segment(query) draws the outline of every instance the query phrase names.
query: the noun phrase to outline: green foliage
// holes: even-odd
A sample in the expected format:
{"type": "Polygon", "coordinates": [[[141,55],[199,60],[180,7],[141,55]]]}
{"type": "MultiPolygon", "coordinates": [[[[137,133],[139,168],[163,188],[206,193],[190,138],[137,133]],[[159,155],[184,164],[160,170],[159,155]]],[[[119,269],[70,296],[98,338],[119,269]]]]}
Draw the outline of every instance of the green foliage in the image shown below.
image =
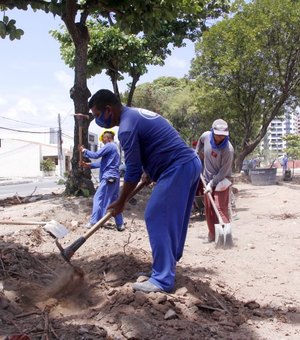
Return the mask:
{"type": "Polygon", "coordinates": [[[45,160],[41,161],[40,166],[42,171],[46,172],[50,172],[55,170],[55,164],[52,160],[48,159],[43,159],[45,160]]]}
{"type": "Polygon", "coordinates": [[[300,80],[300,3],[289,0],[257,0],[250,3],[239,1],[236,5],[237,12],[234,16],[228,17],[214,25],[210,30],[204,33],[203,38],[196,44],[196,57],[193,61],[190,76],[195,79],[195,91],[199,98],[197,105],[202,116],[208,117],[212,120],[216,118],[223,118],[229,122],[231,137],[238,155],[238,162],[240,166],[244,157],[252,152],[263,138],[272,119],[281,115],[287,107],[293,107],[297,100],[297,90],[300,80]]]}
{"type": "MultiPolygon", "coordinates": [[[[98,74],[105,70],[110,77],[116,71],[118,81],[124,77],[119,73],[128,73],[131,77],[136,74],[143,75],[147,70],[146,65],[162,65],[163,61],[161,57],[155,56],[149,46],[147,39],[131,34],[126,34],[117,27],[113,26],[108,27],[101,23],[90,21],[88,23],[90,38],[88,52],[87,75],[89,78],[98,74]]],[[[71,68],[75,68],[75,47],[72,42],[71,37],[64,28],[62,31],[51,31],[52,36],[59,41],[61,45],[60,49],[62,57],[66,64],[71,68]]]]}
{"type": "Polygon", "coordinates": [[[138,86],[135,92],[133,100],[133,106],[137,106],[165,115],[168,110],[168,104],[186,85],[184,80],[173,77],[160,77],[155,80],[151,83],[145,83],[138,86]]]}
{"type": "MultiPolygon", "coordinates": [[[[88,51],[90,36],[87,22],[92,18],[102,23],[104,27],[111,26],[119,27],[120,31],[129,34],[135,34],[151,43],[151,47],[145,50],[143,44],[140,49],[146,53],[147,59],[150,53],[158,58],[155,62],[159,62],[170,52],[168,44],[182,47],[184,38],[194,39],[202,33],[205,28],[206,19],[219,17],[223,11],[228,9],[229,0],[149,0],[145,1],[135,0],[128,1],[120,0],[105,1],[99,0],[14,0],[0,0],[0,5],[10,9],[15,8],[26,10],[29,5],[35,10],[42,10],[47,13],[60,16],[66,27],[75,47],[74,53],[74,85],[70,91],[70,95],[74,103],[74,111],[88,114],[88,99],[91,95],[87,85],[87,76],[95,71],[88,63],[88,51]]],[[[74,145],[72,163],[72,173],[74,178],[82,178],[82,172],[78,171],[78,163],[79,153],[78,149],[79,139],[79,130],[78,121],[75,119],[74,138],[74,145]]],[[[125,49],[126,44],[130,44],[134,37],[112,56],[113,64],[122,62],[118,59],[118,54],[130,49],[125,49]]],[[[82,130],[83,144],[88,145],[88,121],[82,130]]],[[[80,182],[75,180],[74,185],[66,186],[66,192],[73,193],[76,188],[80,188],[80,182]]],[[[143,72],[146,67],[143,63],[139,72],[143,72]]],[[[130,56],[135,64],[135,54],[130,56]]],[[[116,73],[109,74],[115,78],[116,73]]],[[[124,59],[129,61],[129,56],[124,59]]],[[[133,95],[131,90],[129,96],[133,95]]],[[[119,70],[114,68],[114,72],[119,70]]]]}
{"type": "Polygon", "coordinates": [[[63,179],[59,179],[57,182],[58,185],[64,185],[66,181],[63,179]]]}
{"type": "Polygon", "coordinates": [[[79,188],[77,191],[76,189],[75,196],[80,196],[89,197],[90,193],[88,189],[84,188],[79,188]]]}
{"type": "Polygon", "coordinates": [[[285,150],[285,153],[290,157],[294,159],[300,159],[300,135],[290,134],[283,137],[283,139],[287,142],[287,146],[285,150]]]}
{"type": "Polygon", "coordinates": [[[198,139],[200,126],[200,116],[194,104],[194,100],[190,82],[186,79],[180,79],[173,77],[161,77],[150,83],[141,84],[136,90],[133,99],[133,106],[140,107],[159,113],[169,120],[174,127],[186,141],[187,143],[191,143],[192,140],[198,139]]]}
{"type": "Polygon", "coordinates": [[[15,24],[16,24],[16,21],[13,19],[9,19],[9,17],[5,15],[4,14],[2,21],[0,19],[0,36],[3,40],[7,36],[8,36],[10,40],[16,40],[14,39],[20,40],[21,36],[25,33],[24,32],[22,29],[18,29],[15,24]]]}

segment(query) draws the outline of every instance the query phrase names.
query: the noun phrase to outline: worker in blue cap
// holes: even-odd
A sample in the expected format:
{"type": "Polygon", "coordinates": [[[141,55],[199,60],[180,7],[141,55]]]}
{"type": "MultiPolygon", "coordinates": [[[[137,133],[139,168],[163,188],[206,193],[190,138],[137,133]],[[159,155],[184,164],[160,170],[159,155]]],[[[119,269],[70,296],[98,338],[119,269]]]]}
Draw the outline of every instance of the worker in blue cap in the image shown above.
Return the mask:
{"type": "Polygon", "coordinates": [[[88,103],[98,125],[105,128],[110,128],[114,126],[119,126],[118,137],[125,155],[126,170],[124,180],[124,185],[118,199],[108,207],[116,216],[124,210],[125,202],[140,180],[144,171],[144,177],[156,183],[145,211],[145,220],[149,237],[153,260],[151,276],[147,281],[133,283],[133,289],[137,291],[150,292],[164,291],[168,292],[173,290],[175,283],[176,262],[182,257],[191,210],[201,171],[201,164],[198,156],[195,151],[184,142],[177,132],[164,117],[158,114],[144,109],[123,106],[117,97],[110,90],[99,90],[92,97],[88,103]]]}

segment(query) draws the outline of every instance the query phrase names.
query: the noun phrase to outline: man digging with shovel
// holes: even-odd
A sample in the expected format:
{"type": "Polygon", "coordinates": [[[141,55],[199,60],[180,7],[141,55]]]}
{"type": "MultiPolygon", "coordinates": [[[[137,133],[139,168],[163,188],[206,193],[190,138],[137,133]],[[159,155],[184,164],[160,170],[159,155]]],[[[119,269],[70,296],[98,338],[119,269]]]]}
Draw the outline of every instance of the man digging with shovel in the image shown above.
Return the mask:
{"type": "Polygon", "coordinates": [[[203,133],[199,138],[196,150],[204,163],[203,178],[206,186],[204,193],[205,214],[209,232],[208,233],[208,242],[214,242],[216,237],[215,231],[215,227],[220,221],[220,217],[225,224],[229,224],[230,220],[229,207],[230,187],[232,183],[228,179],[231,175],[232,165],[234,153],[233,147],[229,140],[228,124],[223,119],[218,119],[213,122],[211,130],[203,133]],[[213,200],[209,199],[211,193],[213,200]],[[217,210],[215,213],[215,207],[217,210]]]}
{"type": "Polygon", "coordinates": [[[182,256],[192,206],[201,171],[201,164],[196,152],[183,141],[176,130],[170,125],[168,121],[158,114],[144,109],[123,106],[117,97],[110,90],[98,90],[89,101],[89,107],[95,117],[95,122],[102,127],[109,128],[119,126],[118,136],[125,155],[126,170],[123,187],[118,199],[108,207],[115,216],[121,213],[130,194],[134,190],[142,175],[143,171],[156,184],[147,205],[145,213],[145,219],[151,247],[153,260],[151,276],[147,281],[134,283],[133,290],[147,292],[170,291],[174,288],[175,280],[176,263],[182,256]]]}

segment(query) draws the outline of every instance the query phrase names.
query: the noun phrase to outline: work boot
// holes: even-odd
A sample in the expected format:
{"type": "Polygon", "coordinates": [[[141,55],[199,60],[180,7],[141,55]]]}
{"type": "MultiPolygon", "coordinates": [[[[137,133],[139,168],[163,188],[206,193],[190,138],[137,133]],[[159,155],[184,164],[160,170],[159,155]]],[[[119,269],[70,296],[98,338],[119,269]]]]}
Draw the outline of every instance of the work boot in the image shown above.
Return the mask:
{"type": "Polygon", "coordinates": [[[124,224],[119,224],[121,225],[116,225],[116,229],[121,232],[122,231],[126,230],[125,229],[125,228],[124,224]]]}
{"type": "Polygon", "coordinates": [[[133,284],[133,290],[136,291],[140,291],[148,293],[149,292],[161,292],[162,290],[162,289],[152,283],[148,280],[148,281],[141,282],[137,282],[133,284]]]}

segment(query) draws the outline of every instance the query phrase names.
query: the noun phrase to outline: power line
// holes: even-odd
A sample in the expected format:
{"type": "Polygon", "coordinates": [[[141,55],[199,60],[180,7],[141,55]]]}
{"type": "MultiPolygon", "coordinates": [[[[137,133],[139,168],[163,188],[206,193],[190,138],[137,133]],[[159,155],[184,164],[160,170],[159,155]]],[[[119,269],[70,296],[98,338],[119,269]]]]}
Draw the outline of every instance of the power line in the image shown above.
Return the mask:
{"type": "Polygon", "coordinates": [[[0,125],[0,129],[12,131],[16,132],[36,134],[50,134],[56,132],[57,132],[57,130],[49,131],[29,131],[14,129],[2,127],[0,125]]]}

